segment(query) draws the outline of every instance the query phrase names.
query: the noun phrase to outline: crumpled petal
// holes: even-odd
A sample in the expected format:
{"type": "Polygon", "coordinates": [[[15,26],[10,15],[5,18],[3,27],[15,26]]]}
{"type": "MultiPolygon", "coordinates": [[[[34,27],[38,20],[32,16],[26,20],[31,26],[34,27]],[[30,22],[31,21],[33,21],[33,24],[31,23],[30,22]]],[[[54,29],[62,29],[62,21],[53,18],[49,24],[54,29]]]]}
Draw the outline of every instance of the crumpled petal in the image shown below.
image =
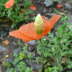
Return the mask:
{"type": "Polygon", "coordinates": [[[23,25],[17,30],[13,31],[9,33],[10,36],[23,40],[24,42],[28,42],[32,40],[38,40],[42,38],[44,36],[48,34],[48,32],[50,32],[53,28],[56,23],[61,17],[60,15],[54,15],[54,17],[53,15],[51,19],[49,19],[49,20],[44,17],[43,16],[44,24],[44,28],[42,33],[41,34],[37,34],[37,33],[34,26],[34,22],[26,24],[27,25],[23,25]]]}
{"type": "Polygon", "coordinates": [[[14,4],[14,0],[9,0],[9,1],[5,3],[5,8],[11,8],[14,4]]]}

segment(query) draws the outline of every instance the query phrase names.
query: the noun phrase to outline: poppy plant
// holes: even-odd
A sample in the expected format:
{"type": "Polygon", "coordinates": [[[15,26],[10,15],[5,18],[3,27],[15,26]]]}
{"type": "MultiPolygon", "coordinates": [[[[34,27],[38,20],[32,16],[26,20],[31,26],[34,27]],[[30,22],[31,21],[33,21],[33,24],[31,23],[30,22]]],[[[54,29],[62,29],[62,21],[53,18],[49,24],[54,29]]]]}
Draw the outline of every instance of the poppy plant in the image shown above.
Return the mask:
{"type": "Polygon", "coordinates": [[[14,4],[14,0],[9,0],[9,1],[5,3],[5,8],[11,8],[14,4]]]}
{"type": "Polygon", "coordinates": [[[24,42],[28,42],[33,40],[38,40],[41,39],[44,36],[47,35],[48,32],[50,32],[52,29],[54,27],[55,23],[60,19],[61,16],[60,15],[53,15],[51,18],[51,19],[48,20],[46,17],[43,17],[42,16],[40,17],[40,15],[37,16],[35,22],[32,22],[25,25],[22,25],[18,30],[15,30],[9,33],[10,36],[23,40],[24,42]],[[37,30],[37,27],[38,27],[38,30],[37,30]],[[40,20],[38,20],[39,18],[40,20]],[[38,22],[39,24],[37,24],[38,22]],[[39,33],[38,33],[39,30],[39,33]],[[37,22],[37,21],[39,21],[37,22]],[[40,18],[41,18],[41,19],[40,18]],[[41,28],[40,27],[41,27],[41,28]],[[39,28],[40,28],[40,29],[39,28]]]}

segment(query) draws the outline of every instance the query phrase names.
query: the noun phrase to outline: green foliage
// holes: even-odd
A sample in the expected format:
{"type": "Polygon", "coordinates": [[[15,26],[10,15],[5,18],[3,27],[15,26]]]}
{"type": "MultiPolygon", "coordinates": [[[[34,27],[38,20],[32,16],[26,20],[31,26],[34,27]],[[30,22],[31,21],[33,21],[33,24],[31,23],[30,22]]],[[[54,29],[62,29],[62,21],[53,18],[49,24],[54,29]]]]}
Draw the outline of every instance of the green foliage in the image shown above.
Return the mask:
{"type": "Polygon", "coordinates": [[[30,0],[24,0],[24,8],[27,8],[32,4],[30,0]]]}
{"type": "Polygon", "coordinates": [[[13,60],[13,62],[9,62],[5,61],[3,65],[5,66],[6,70],[6,72],[32,72],[31,68],[27,67],[27,66],[23,60],[23,59],[27,58],[25,54],[21,51],[18,55],[15,53],[14,53],[13,57],[15,57],[13,60]]]}
{"type": "Polygon", "coordinates": [[[60,67],[49,67],[44,71],[47,72],[58,72],[59,68],[60,67]]]}
{"type": "Polygon", "coordinates": [[[14,66],[17,62],[19,62],[15,67],[15,69],[11,68],[13,72],[15,72],[17,68],[20,72],[31,72],[31,69],[33,68],[28,68],[28,67],[24,61],[19,61],[22,59],[27,59],[32,60],[38,64],[40,64],[44,67],[42,67],[45,71],[46,72],[61,72],[64,68],[68,67],[68,68],[72,68],[72,58],[71,60],[72,54],[72,43],[71,45],[72,41],[72,31],[69,26],[70,26],[70,24],[66,22],[68,18],[69,17],[65,16],[60,20],[63,24],[59,25],[59,27],[57,27],[57,29],[55,33],[55,35],[53,32],[49,33],[47,37],[49,38],[47,40],[45,37],[40,40],[37,41],[38,44],[37,44],[35,48],[37,49],[35,56],[33,52],[28,52],[28,45],[25,45],[23,49],[18,55],[16,53],[14,56],[15,58],[13,62],[14,66]],[[64,64],[64,67],[63,66],[64,64]],[[27,71],[24,71],[25,70],[27,71]]]}
{"type": "Polygon", "coordinates": [[[9,0],[1,0],[0,3],[0,17],[6,17],[13,21],[12,27],[18,26],[16,24],[22,21],[26,21],[24,22],[29,21],[32,19],[28,16],[33,13],[35,13],[29,9],[30,5],[32,5],[31,1],[29,0],[24,0],[22,4],[22,9],[20,5],[20,0],[15,0],[15,3],[13,7],[9,8],[5,8],[4,4],[5,6],[5,3],[9,0]]]}
{"type": "MultiPolygon", "coordinates": [[[[72,30],[69,28],[70,24],[66,22],[64,22],[68,19],[67,16],[64,17],[60,20],[64,23],[62,25],[58,27],[56,33],[55,31],[55,36],[54,33],[49,33],[48,36],[48,40],[47,40],[44,38],[39,41],[38,40],[37,51],[40,55],[39,59],[44,58],[42,61],[42,64],[44,60],[47,60],[48,60],[48,64],[49,62],[50,64],[49,60],[47,59],[53,58],[52,59],[55,61],[53,62],[54,61],[50,62],[54,64],[51,64],[54,66],[50,68],[51,71],[48,72],[52,72],[59,72],[63,69],[62,65],[62,61],[63,57],[67,57],[67,59],[65,65],[66,63],[69,64],[70,68],[71,66],[72,62],[71,64],[72,60],[70,63],[69,59],[70,60],[69,56],[70,58],[72,55],[72,44],[71,46],[72,38],[72,30]],[[59,68],[59,70],[56,70],[57,67],[59,68]],[[53,68],[55,69],[53,71],[52,70],[53,68]],[[56,67],[56,68],[55,68],[54,67],[56,67]]],[[[40,61],[41,63],[41,60],[40,61]]]]}

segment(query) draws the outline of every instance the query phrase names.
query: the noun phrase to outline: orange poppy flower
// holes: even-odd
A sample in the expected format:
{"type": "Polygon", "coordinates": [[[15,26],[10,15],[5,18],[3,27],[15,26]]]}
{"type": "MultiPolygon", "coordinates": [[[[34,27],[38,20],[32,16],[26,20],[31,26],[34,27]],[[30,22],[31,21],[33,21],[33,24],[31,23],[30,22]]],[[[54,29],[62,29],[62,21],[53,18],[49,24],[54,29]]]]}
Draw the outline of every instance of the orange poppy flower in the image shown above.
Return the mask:
{"type": "Polygon", "coordinates": [[[14,0],[9,0],[9,1],[5,3],[5,8],[11,8],[14,4],[14,0]]]}
{"type": "Polygon", "coordinates": [[[38,40],[42,38],[43,36],[47,35],[47,33],[51,31],[54,26],[55,23],[59,20],[61,16],[59,15],[54,15],[54,17],[53,15],[51,19],[49,19],[49,20],[44,17],[42,18],[44,22],[43,27],[43,32],[40,34],[37,33],[35,29],[34,22],[26,24],[27,25],[23,25],[17,30],[13,31],[9,33],[10,36],[23,40],[24,42],[28,42],[32,40],[38,40]]]}
{"type": "Polygon", "coordinates": [[[36,10],[37,9],[35,5],[31,5],[30,8],[32,10],[36,10]]]}

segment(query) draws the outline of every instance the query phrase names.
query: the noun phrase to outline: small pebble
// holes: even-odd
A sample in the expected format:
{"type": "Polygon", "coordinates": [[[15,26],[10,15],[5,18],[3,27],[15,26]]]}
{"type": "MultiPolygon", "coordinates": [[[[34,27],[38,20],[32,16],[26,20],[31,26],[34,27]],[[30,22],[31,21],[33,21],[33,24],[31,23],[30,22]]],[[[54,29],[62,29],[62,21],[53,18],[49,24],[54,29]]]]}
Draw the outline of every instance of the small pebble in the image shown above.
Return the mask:
{"type": "Polygon", "coordinates": [[[5,47],[1,46],[0,47],[0,52],[8,51],[7,50],[5,47]]]}
{"type": "Polygon", "coordinates": [[[27,42],[27,44],[32,45],[36,45],[36,41],[35,40],[31,40],[33,41],[27,42]]]}
{"type": "Polygon", "coordinates": [[[71,10],[72,8],[72,7],[69,3],[65,3],[65,8],[69,10],[71,10]]]}
{"type": "Polygon", "coordinates": [[[53,1],[51,0],[45,0],[44,3],[46,7],[50,7],[49,6],[53,5],[53,1]]]}

